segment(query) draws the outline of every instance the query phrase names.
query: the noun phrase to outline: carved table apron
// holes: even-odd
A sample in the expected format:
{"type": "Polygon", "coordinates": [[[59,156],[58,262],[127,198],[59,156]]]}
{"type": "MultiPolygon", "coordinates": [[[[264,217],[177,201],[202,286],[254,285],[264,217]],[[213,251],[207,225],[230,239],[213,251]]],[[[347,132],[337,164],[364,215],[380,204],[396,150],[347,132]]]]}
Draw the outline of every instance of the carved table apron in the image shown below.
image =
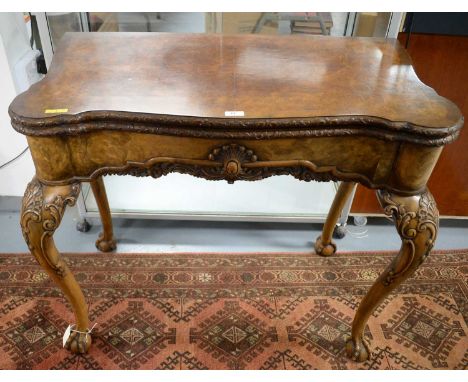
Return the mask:
{"type": "Polygon", "coordinates": [[[24,194],[21,222],[24,237],[32,254],[69,299],[75,313],[76,323],[65,345],[73,352],[85,353],[91,345],[87,307],[82,291],[54,245],[53,234],[59,225],[66,206],[75,204],[82,182],[90,182],[99,207],[104,229],[95,244],[100,251],[113,251],[116,247],[102,175],[110,174],[159,177],[172,172],[184,173],[210,180],[258,180],[275,175],[291,175],[300,180],[342,181],[315,249],[319,255],[328,256],[335,254],[332,232],[342,208],[356,181],[375,190],[385,213],[393,217],[402,242],[401,251],[373,285],[358,307],[346,348],[348,356],[358,361],[367,360],[370,350],[363,337],[367,319],[382,300],[415,271],[433,247],[438,227],[438,210],[426,184],[443,146],[456,138],[464,121],[457,107],[420,82],[413,70],[410,59],[396,40],[362,38],[192,35],[145,33],[75,33],[63,37],[47,76],[12,102],[9,111],[13,127],[27,137],[37,173],[24,194]]]}

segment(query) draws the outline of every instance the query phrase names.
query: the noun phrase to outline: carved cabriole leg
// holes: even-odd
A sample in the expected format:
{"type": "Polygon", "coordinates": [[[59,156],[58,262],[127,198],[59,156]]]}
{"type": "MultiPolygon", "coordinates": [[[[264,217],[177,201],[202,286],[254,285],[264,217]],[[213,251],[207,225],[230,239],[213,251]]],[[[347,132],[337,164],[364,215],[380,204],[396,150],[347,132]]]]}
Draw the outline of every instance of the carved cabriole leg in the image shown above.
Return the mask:
{"type": "Polygon", "coordinates": [[[317,238],[315,244],[315,249],[316,253],[322,256],[332,256],[336,251],[336,246],[334,242],[332,242],[332,236],[337,222],[344,207],[356,184],[355,182],[341,182],[332,204],[331,208],[328,214],[323,228],[322,235],[317,238]]]}
{"type": "Polygon", "coordinates": [[[88,332],[89,326],[87,304],[80,288],[65,262],[61,257],[54,244],[53,235],[60,223],[67,205],[74,205],[80,190],[80,183],[63,186],[55,186],[51,187],[44,185],[34,177],[28,185],[23,198],[21,217],[21,224],[23,235],[30,250],[39,263],[65,294],[71,304],[74,311],[76,322],[74,329],[83,333],[72,332],[65,346],[75,353],[86,353],[91,344],[91,337],[88,332]]]}
{"type": "Polygon", "coordinates": [[[103,229],[98,238],[96,244],[97,249],[103,252],[108,252],[112,251],[116,249],[116,242],[114,238],[113,231],[112,220],[108,201],[104,184],[102,177],[98,177],[98,178],[90,182],[91,186],[98,208],[102,223],[103,229]]]}
{"type": "Polygon", "coordinates": [[[353,321],[351,338],[347,341],[346,346],[347,355],[356,361],[363,361],[369,358],[370,352],[363,339],[363,334],[368,318],[385,297],[405,280],[411,276],[428,255],[434,244],[438,229],[438,211],[432,195],[427,191],[417,196],[404,197],[392,194],[386,191],[376,191],[379,201],[387,215],[393,216],[397,230],[402,240],[402,245],[398,255],[375,282],[361,302],[353,321]]]}

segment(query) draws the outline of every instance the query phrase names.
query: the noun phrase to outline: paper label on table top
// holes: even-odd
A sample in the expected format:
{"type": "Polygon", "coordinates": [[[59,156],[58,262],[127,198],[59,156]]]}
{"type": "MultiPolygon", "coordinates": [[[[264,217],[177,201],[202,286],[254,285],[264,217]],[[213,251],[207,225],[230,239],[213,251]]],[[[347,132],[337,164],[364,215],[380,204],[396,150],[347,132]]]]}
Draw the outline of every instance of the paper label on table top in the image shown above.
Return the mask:
{"type": "Polygon", "coordinates": [[[244,111],[225,111],[225,116],[228,117],[243,117],[244,115],[244,111]]]}

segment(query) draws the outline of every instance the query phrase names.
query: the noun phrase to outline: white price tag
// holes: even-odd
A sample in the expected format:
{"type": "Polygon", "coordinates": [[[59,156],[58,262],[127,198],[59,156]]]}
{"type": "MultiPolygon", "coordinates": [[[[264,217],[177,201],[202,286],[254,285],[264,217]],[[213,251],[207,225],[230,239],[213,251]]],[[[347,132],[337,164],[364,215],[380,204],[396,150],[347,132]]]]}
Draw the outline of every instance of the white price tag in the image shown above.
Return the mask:
{"type": "Polygon", "coordinates": [[[225,111],[225,116],[228,117],[243,117],[244,115],[244,111],[225,111]]]}
{"type": "Polygon", "coordinates": [[[63,337],[63,346],[64,348],[66,344],[69,337],[71,333],[72,325],[69,325],[66,330],[63,337]]]}

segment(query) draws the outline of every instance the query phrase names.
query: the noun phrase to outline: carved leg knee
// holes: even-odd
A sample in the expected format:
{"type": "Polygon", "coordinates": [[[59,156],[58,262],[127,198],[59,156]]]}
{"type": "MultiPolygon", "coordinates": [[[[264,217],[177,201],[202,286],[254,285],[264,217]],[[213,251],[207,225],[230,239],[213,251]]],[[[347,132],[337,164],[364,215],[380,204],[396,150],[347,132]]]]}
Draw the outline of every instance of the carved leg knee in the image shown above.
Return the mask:
{"type": "MultiPolygon", "coordinates": [[[[89,325],[86,302],[80,288],[65,262],[56,248],[53,239],[53,235],[60,223],[67,205],[74,205],[81,186],[77,183],[69,185],[49,187],[43,184],[34,177],[26,189],[23,199],[21,218],[21,227],[26,242],[31,252],[43,268],[61,289],[72,305],[76,321],[76,330],[84,333],[88,331],[89,325]]],[[[91,336],[87,335],[77,335],[78,333],[72,333],[67,342],[68,348],[74,352],[83,353],[87,351],[91,344],[91,336]]]]}
{"type": "Polygon", "coordinates": [[[434,200],[429,191],[416,196],[405,197],[392,194],[386,191],[377,191],[378,198],[386,214],[393,217],[398,232],[402,240],[402,246],[397,256],[376,281],[363,299],[355,316],[352,327],[352,334],[346,345],[347,356],[357,361],[364,361],[369,357],[370,351],[363,338],[363,334],[368,318],[386,296],[406,279],[411,276],[428,255],[434,244],[438,229],[438,211],[434,200]]]}

